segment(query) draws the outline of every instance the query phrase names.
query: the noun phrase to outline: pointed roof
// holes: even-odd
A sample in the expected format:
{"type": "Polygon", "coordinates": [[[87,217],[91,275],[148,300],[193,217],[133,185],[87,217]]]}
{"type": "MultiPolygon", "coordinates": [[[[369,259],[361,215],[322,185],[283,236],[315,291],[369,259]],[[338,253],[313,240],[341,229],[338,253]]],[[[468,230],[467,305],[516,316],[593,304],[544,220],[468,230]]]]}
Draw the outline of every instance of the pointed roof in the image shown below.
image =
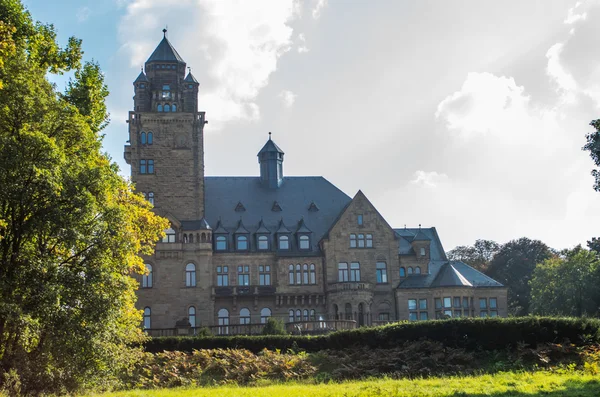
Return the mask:
{"type": "Polygon", "coordinates": [[[276,152],[281,154],[285,153],[272,141],[271,137],[271,133],[269,133],[269,138],[268,140],[263,147],[256,156],[259,156],[264,153],[272,152],[276,152]]]}
{"type": "Polygon", "coordinates": [[[302,217],[298,224],[298,228],[296,232],[299,233],[312,233],[312,231],[307,227],[303,218],[302,217]]]}
{"type": "Polygon", "coordinates": [[[282,211],[282,209],[280,205],[279,205],[277,201],[275,201],[272,206],[271,211],[277,212],[282,211]]]}
{"type": "Polygon", "coordinates": [[[426,235],[420,228],[419,230],[415,236],[412,241],[431,241],[431,238],[426,235]]]}
{"type": "Polygon", "coordinates": [[[262,217],[259,223],[256,232],[258,234],[269,234],[270,232],[270,230],[265,226],[262,217]]]}
{"type": "Polygon", "coordinates": [[[143,70],[142,70],[136,79],[133,84],[140,82],[149,82],[149,80],[143,70]]]}
{"type": "Polygon", "coordinates": [[[285,226],[283,222],[283,218],[282,218],[279,223],[277,232],[275,233],[291,233],[291,231],[285,226]]]}
{"type": "Polygon", "coordinates": [[[211,230],[211,228],[210,226],[204,217],[199,221],[200,226],[199,224],[201,230],[211,230]]]}
{"type": "Polygon", "coordinates": [[[164,36],[162,40],[151,55],[146,62],[173,62],[186,63],[177,52],[169,41],[166,37],[166,29],[163,29],[164,36]]]}
{"type": "Polygon", "coordinates": [[[223,226],[220,218],[219,217],[216,228],[214,231],[215,234],[227,234],[229,233],[223,226]]]}
{"type": "Polygon", "coordinates": [[[309,206],[308,211],[314,212],[315,211],[319,211],[319,208],[314,201],[312,201],[309,206]]]}
{"type": "Polygon", "coordinates": [[[441,268],[438,274],[433,282],[432,281],[431,287],[441,287],[458,286],[462,286],[473,287],[473,284],[466,279],[452,264],[446,262],[441,268]]]}
{"type": "Polygon", "coordinates": [[[240,217],[236,231],[233,233],[238,234],[248,234],[249,232],[244,226],[241,218],[240,217]]]}
{"type": "Polygon", "coordinates": [[[191,70],[185,78],[184,81],[189,83],[190,82],[194,83],[199,84],[195,77],[192,75],[191,70]]]}
{"type": "Polygon", "coordinates": [[[239,201],[236,206],[234,210],[237,212],[241,212],[246,211],[245,206],[239,201]]]}

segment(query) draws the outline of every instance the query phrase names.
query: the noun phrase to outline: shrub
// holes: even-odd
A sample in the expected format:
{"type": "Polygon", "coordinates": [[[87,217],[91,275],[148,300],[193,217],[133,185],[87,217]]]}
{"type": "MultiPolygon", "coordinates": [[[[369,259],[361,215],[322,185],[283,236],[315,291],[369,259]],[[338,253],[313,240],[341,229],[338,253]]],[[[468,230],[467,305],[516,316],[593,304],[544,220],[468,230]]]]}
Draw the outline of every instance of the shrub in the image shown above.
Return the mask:
{"type": "Polygon", "coordinates": [[[285,328],[284,323],[280,320],[274,319],[269,317],[262,331],[263,336],[264,335],[287,335],[287,332],[285,328]]]}

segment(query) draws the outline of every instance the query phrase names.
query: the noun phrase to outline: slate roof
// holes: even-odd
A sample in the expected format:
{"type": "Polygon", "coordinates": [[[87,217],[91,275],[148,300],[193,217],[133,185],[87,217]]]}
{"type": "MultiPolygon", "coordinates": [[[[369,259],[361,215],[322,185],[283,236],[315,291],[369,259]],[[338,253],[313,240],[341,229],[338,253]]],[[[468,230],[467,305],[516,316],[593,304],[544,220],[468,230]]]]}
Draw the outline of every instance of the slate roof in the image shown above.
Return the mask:
{"type": "Polygon", "coordinates": [[[495,287],[503,287],[503,285],[464,263],[459,261],[434,260],[429,262],[429,274],[413,275],[407,277],[401,281],[398,287],[399,289],[422,288],[451,287],[472,287],[476,288],[495,287]]]}
{"type": "Polygon", "coordinates": [[[426,239],[431,240],[430,245],[430,259],[434,261],[439,260],[448,260],[436,230],[434,226],[433,228],[410,228],[394,229],[397,236],[401,237],[399,240],[399,255],[414,255],[414,252],[412,248],[411,242],[417,238],[426,239]]]}
{"type": "Polygon", "coordinates": [[[261,150],[259,151],[258,156],[263,153],[268,152],[277,152],[283,154],[284,154],[284,152],[269,138],[261,150]]]}
{"type": "Polygon", "coordinates": [[[146,63],[153,62],[177,62],[185,64],[185,62],[168,40],[165,35],[158,45],[146,62],[146,63]]]}
{"type": "Polygon", "coordinates": [[[194,76],[193,76],[191,72],[189,72],[187,76],[186,76],[184,80],[185,82],[189,82],[198,83],[198,82],[194,76]]]}
{"type": "Polygon", "coordinates": [[[203,219],[192,221],[181,221],[181,224],[182,230],[186,231],[195,230],[210,230],[211,228],[205,218],[201,218],[203,219]]]}
{"type": "MultiPolygon", "coordinates": [[[[281,186],[276,189],[267,188],[261,182],[260,177],[205,177],[205,213],[209,224],[218,226],[214,233],[226,231],[231,235],[236,231],[241,216],[244,226],[251,234],[256,232],[262,219],[264,227],[275,233],[281,228],[281,222],[288,231],[294,233],[302,218],[306,227],[312,232],[311,239],[312,254],[319,254],[318,243],[345,207],[352,199],[323,177],[284,177],[281,186]],[[235,207],[240,200],[246,207],[246,212],[235,212],[235,207]],[[309,211],[311,201],[318,205],[319,211],[309,211]],[[272,211],[274,201],[280,204],[282,211],[272,211]]],[[[255,246],[251,243],[251,250],[255,250],[255,246]]],[[[301,255],[307,255],[304,250],[301,255]]]]}
{"type": "Polygon", "coordinates": [[[149,80],[143,70],[142,70],[134,82],[134,84],[140,82],[149,82],[149,80]]]}

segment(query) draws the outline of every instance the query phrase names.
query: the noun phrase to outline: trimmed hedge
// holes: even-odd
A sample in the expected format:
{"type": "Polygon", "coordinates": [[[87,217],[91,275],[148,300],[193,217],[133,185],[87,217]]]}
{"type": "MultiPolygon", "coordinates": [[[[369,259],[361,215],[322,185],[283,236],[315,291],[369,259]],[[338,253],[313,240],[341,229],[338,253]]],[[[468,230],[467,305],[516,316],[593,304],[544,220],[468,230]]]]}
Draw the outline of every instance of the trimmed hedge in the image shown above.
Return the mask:
{"type": "Polygon", "coordinates": [[[578,346],[594,343],[600,343],[600,320],[587,318],[519,317],[515,318],[468,318],[414,322],[402,322],[379,327],[367,327],[346,331],[340,331],[321,336],[224,336],[202,337],[155,337],[144,344],[146,352],[176,351],[191,352],[195,349],[246,349],[255,353],[264,349],[285,351],[292,350],[303,350],[309,352],[331,349],[341,350],[356,346],[366,346],[372,348],[389,348],[401,346],[404,342],[424,339],[440,342],[445,346],[465,348],[471,350],[497,350],[513,347],[520,343],[533,347],[545,343],[561,343],[567,340],[578,346]]]}

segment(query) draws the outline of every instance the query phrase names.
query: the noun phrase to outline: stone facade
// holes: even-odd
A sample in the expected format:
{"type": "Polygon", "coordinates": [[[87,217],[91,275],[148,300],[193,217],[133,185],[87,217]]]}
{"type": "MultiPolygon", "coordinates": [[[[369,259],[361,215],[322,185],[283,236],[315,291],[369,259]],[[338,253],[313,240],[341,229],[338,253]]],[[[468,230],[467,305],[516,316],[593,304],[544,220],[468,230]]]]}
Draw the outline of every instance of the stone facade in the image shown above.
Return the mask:
{"type": "Polygon", "coordinates": [[[407,319],[429,319],[458,315],[481,316],[506,316],[506,288],[464,264],[447,260],[435,228],[393,229],[360,190],[352,199],[321,177],[283,177],[283,152],[270,138],[258,155],[260,166],[260,177],[204,177],[203,140],[206,113],[197,110],[198,83],[190,72],[185,77],[185,63],[165,37],[145,64],[145,68],[134,82],[134,110],[129,113],[129,141],[125,148],[125,158],[131,166],[131,177],[138,191],[153,203],[157,213],[168,218],[171,224],[163,241],[158,243],[154,256],[146,258],[148,274],[139,277],[138,308],[145,310],[144,327],[152,329],[171,329],[188,321],[192,327],[217,326],[220,333],[229,333],[234,325],[263,324],[269,316],[291,323],[336,319],[355,321],[358,326],[407,319]]]}

